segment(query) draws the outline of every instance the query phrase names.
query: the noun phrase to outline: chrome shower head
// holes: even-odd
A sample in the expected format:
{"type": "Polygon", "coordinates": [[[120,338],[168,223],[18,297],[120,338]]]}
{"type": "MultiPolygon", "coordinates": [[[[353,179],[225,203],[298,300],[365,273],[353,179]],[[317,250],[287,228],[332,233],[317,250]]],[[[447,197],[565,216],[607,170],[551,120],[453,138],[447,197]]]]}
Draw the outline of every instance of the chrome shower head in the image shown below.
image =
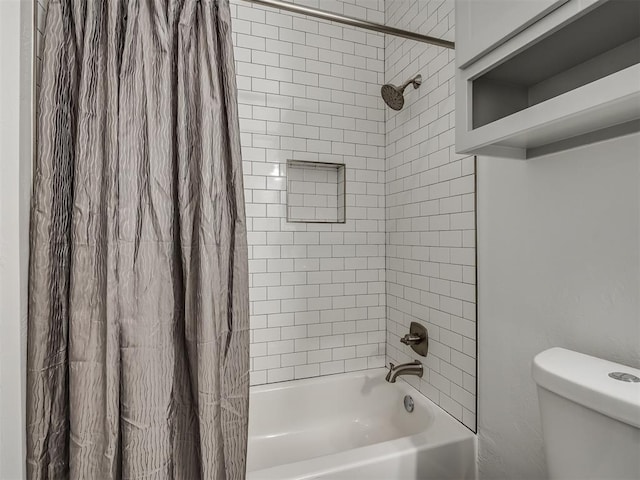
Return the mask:
{"type": "Polygon", "coordinates": [[[416,89],[422,84],[422,78],[420,73],[413,78],[409,80],[399,87],[391,84],[386,84],[381,87],[381,95],[386,104],[391,108],[395,110],[401,110],[404,104],[404,99],[403,92],[409,84],[413,84],[414,89],[416,89]]]}

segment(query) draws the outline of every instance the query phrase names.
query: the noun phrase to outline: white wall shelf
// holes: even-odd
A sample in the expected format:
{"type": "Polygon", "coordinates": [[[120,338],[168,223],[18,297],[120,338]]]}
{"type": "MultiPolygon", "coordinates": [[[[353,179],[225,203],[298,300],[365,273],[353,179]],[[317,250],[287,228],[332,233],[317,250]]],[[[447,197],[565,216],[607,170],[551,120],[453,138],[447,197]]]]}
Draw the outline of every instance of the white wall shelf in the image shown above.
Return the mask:
{"type": "Polygon", "coordinates": [[[592,2],[589,8],[578,9],[572,0],[545,18],[543,27],[533,24],[533,32],[526,31],[502,45],[502,55],[493,52],[464,69],[457,68],[456,151],[467,154],[506,155],[517,158],[526,158],[603,138],[597,132],[615,136],[638,129],[640,116],[640,3],[623,0],[592,2]],[[564,7],[573,9],[569,16],[564,7]]]}

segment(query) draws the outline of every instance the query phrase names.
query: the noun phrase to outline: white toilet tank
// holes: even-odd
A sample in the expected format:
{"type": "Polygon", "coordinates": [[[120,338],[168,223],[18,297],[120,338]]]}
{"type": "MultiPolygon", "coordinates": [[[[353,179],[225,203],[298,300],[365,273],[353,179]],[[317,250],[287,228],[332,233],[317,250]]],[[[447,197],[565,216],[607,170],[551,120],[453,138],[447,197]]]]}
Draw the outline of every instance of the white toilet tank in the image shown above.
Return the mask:
{"type": "Polygon", "coordinates": [[[561,348],[553,348],[536,355],[533,364],[533,377],[537,384],[549,478],[566,480],[570,479],[583,480],[591,479],[608,480],[619,479],[640,480],[640,380],[640,370],[561,348]],[[611,378],[610,373],[619,379],[611,378]]]}

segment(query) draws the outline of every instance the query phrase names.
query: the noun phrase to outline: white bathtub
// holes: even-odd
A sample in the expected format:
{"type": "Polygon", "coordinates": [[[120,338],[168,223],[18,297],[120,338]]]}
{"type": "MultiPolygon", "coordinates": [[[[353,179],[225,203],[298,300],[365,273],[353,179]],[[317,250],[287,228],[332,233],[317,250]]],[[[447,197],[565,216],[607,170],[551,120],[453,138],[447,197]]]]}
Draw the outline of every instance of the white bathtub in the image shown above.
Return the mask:
{"type": "Polygon", "coordinates": [[[444,479],[471,480],[476,478],[476,444],[475,435],[405,382],[389,383],[385,381],[386,369],[373,370],[253,387],[250,394],[249,439],[247,467],[247,480],[339,479],[348,480],[439,480],[444,479]],[[405,394],[414,399],[415,409],[411,414],[406,411],[403,402],[405,394]]]}

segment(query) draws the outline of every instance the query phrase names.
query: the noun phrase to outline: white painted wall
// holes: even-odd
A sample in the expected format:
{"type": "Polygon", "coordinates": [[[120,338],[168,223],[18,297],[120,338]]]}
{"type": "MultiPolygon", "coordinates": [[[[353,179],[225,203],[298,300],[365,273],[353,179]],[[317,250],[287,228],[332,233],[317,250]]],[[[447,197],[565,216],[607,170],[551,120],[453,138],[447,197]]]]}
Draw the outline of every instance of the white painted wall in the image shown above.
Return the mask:
{"type": "Polygon", "coordinates": [[[478,232],[479,424],[480,472],[483,479],[538,479],[546,477],[536,389],[530,374],[531,361],[535,354],[552,346],[560,346],[640,368],[640,255],[639,223],[640,219],[640,134],[617,139],[527,161],[479,157],[478,162],[478,232]]]}
{"type": "Polygon", "coordinates": [[[31,179],[32,129],[31,105],[32,101],[32,37],[33,9],[31,0],[0,0],[0,222],[0,480],[10,480],[24,478],[24,399],[25,351],[28,245],[28,211],[31,179]]]}

